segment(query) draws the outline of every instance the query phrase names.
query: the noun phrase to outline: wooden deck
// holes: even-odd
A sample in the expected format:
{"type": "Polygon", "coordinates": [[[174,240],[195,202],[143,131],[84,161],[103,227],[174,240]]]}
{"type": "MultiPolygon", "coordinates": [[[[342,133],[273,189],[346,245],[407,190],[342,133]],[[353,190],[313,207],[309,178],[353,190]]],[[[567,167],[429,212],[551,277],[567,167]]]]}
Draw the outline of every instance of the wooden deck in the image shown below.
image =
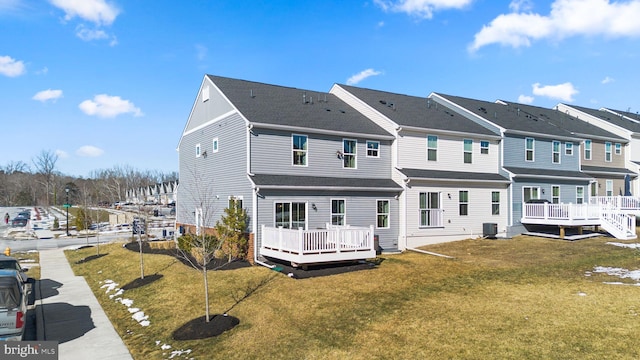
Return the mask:
{"type": "Polygon", "coordinates": [[[276,228],[261,226],[261,240],[260,255],[291,262],[294,266],[320,263],[361,260],[376,257],[373,226],[368,228],[347,226],[313,230],[276,228]]]}

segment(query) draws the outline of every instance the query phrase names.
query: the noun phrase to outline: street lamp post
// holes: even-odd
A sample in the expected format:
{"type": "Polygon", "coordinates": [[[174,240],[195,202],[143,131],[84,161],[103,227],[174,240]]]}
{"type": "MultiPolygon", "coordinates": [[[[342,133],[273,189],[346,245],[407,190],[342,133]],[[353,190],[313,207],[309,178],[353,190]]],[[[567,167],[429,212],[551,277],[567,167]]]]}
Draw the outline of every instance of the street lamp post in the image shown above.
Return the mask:
{"type": "Polygon", "coordinates": [[[65,205],[66,211],[66,235],[69,236],[69,190],[71,190],[67,187],[65,188],[66,196],[66,201],[65,205]]]}

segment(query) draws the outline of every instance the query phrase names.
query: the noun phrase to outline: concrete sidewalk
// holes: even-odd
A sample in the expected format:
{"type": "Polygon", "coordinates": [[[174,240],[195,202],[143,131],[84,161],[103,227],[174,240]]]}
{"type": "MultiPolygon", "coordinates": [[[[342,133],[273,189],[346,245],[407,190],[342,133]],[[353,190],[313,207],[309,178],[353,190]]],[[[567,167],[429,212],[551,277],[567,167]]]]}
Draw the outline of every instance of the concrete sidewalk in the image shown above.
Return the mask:
{"type": "Polygon", "coordinates": [[[75,276],[64,254],[63,249],[40,251],[41,280],[36,288],[36,315],[37,339],[44,341],[57,341],[59,345],[59,360],[73,360],[132,359],[131,355],[109,320],[83,277],[75,276]]]}

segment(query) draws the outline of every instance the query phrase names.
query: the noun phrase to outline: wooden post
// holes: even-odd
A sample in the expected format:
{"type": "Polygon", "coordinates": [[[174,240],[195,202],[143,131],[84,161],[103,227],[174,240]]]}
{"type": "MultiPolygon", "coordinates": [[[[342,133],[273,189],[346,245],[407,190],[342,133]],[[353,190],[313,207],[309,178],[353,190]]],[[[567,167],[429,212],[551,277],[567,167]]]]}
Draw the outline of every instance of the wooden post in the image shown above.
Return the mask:
{"type": "Polygon", "coordinates": [[[564,239],[565,235],[565,227],[561,225],[560,227],[559,225],[560,231],[560,239],[564,239]]]}

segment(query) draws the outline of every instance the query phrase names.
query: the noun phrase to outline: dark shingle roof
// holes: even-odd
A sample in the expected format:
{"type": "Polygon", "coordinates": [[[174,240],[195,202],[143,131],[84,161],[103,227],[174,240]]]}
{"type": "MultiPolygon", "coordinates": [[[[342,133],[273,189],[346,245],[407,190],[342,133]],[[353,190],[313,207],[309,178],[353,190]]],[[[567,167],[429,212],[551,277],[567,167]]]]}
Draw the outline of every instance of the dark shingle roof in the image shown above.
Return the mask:
{"type": "Polygon", "coordinates": [[[223,77],[208,75],[207,76],[246,118],[250,122],[286,126],[354,133],[390,136],[390,134],[331,93],[320,92],[267,84],[223,77]]]}
{"type": "Polygon", "coordinates": [[[625,112],[620,112],[616,110],[609,110],[619,114],[630,117],[632,119],[639,119],[637,121],[633,121],[608,111],[594,109],[572,105],[566,105],[575,109],[620,127],[631,131],[640,133],[640,121],[637,114],[633,114],[625,112]]]}
{"type": "Polygon", "coordinates": [[[581,120],[575,117],[554,109],[550,109],[536,106],[514,103],[509,103],[509,106],[520,108],[520,111],[531,116],[564,129],[580,137],[595,137],[617,141],[627,141],[623,138],[599,127],[581,120]]]}
{"type": "Polygon", "coordinates": [[[311,188],[316,189],[350,189],[356,191],[373,191],[377,190],[392,191],[401,191],[402,187],[390,179],[329,177],[307,176],[276,175],[270,174],[255,174],[250,177],[256,186],[267,188],[292,188],[307,189],[311,188]]]}
{"type": "Polygon", "coordinates": [[[427,98],[405,95],[344,85],[338,85],[343,88],[400,126],[408,126],[429,129],[433,129],[487,135],[499,135],[486,128],[456,113],[445,106],[438,104],[427,98]]]}
{"type": "Polygon", "coordinates": [[[525,168],[515,167],[505,167],[504,169],[512,173],[516,176],[521,177],[530,177],[553,178],[569,178],[579,180],[588,180],[592,179],[592,177],[579,171],[554,170],[546,169],[525,168]]]}
{"type": "Polygon", "coordinates": [[[625,168],[600,167],[598,166],[586,166],[582,165],[582,171],[586,173],[601,174],[606,174],[609,176],[617,178],[622,178],[627,174],[633,177],[637,177],[637,174],[625,168]]]}
{"type": "Polygon", "coordinates": [[[408,169],[404,168],[402,169],[397,169],[404,175],[411,179],[422,180],[453,180],[462,182],[466,181],[475,182],[473,181],[492,182],[509,182],[509,180],[503,176],[495,173],[479,173],[469,172],[447,171],[436,170],[414,169],[408,169]]]}

